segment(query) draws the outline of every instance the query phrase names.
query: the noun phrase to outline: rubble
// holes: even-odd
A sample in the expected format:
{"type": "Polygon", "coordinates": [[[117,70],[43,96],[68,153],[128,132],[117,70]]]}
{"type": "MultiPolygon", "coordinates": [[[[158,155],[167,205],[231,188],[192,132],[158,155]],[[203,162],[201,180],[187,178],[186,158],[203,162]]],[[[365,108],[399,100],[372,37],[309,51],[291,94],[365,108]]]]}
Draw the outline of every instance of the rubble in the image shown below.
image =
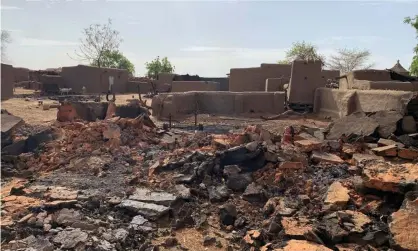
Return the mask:
{"type": "Polygon", "coordinates": [[[333,209],[338,208],[342,209],[346,206],[350,198],[349,194],[349,190],[343,186],[340,182],[339,183],[338,181],[331,184],[328,189],[326,197],[324,201],[325,205],[328,207],[333,209]]]}

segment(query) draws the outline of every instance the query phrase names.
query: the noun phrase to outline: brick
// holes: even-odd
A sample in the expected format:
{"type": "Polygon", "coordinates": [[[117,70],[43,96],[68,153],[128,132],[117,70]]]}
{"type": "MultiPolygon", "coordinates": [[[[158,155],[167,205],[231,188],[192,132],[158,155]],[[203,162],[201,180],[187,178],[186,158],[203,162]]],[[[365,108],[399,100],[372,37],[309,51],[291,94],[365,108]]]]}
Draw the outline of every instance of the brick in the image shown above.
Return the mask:
{"type": "Polygon", "coordinates": [[[305,140],[312,140],[317,141],[319,140],[315,137],[307,133],[303,132],[299,133],[299,134],[294,136],[294,140],[296,141],[305,140]]]}
{"type": "Polygon", "coordinates": [[[275,249],[275,251],[300,251],[304,250],[309,251],[332,251],[332,250],[322,245],[304,240],[289,240],[286,245],[283,248],[275,249]]]}
{"type": "Polygon", "coordinates": [[[375,153],[375,154],[379,156],[383,156],[392,157],[397,156],[397,146],[395,145],[388,145],[390,146],[386,146],[378,147],[371,150],[375,153]]]}
{"type": "Polygon", "coordinates": [[[404,148],[400,148],[399,150],[398,148],[398,157],[405,159],[412,160],[414,160],[418,158],[418,151],[414,149],[409,148],[409,149],[404,148]]]}
{"type": "Polygon", "coordinates": [[[340,182],[334,182],[329,186],[326,197],[324,201],[325,205],[331,208],[332,209],[340,209],[344,208],[347,204],[350,198],[349,194],[349,190],[343,186],[340,182]]]}
{"type": "Polygon", "coordinates": [[[367,154],[355,153],[352,158],[354,159],[356,165],[362,162],[363,161],[375,160],[384,161],[384,158],[382,156],[378,156],[371,154],[367,154]]]}
{"type": "Polygon", "coordinates": [[[279,166],[280,169],[303,169],[304,166],[302,162],[295,162],[285,161],[287,162],[282,162],[279,166]]]}
{"type": "Polygon", "coordinates": [[[294,142],[295,146],[296,146],[302,149],[302,151],[307,152],[311,152],[311,151],[320,149],[323,143],[317,140],[312,140],[306,139],[308,140],[302,140],[296,141],[294,142]]]}
{"type": "Polygon", "coordinates": [[[293,217],[283,217],[281,221],[285,234],[289,236],[295,236],[302,237],[307,233],[310,231],[314,231],[312,225],[307,218],[303,217],[297,217],[299,218],[293,217]]]}
{"type": "Polygon", "coordinates": [[[343,161],[341,158],[334,154],[319,152],[314,151],[311,157],[314,160],[321,162],[332,163],[337,164],[344,163],[344,159],[343,161]]]}

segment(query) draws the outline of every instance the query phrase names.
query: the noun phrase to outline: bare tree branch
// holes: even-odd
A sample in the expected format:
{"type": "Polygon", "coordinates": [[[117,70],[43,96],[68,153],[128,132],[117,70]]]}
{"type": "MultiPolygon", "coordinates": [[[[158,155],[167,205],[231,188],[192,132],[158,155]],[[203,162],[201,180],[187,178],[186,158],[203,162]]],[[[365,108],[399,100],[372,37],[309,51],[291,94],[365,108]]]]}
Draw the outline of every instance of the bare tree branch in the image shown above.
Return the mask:
{"type": "Polygon", "coordinates": [[[365,69],[370,69],[375,65],[372,63],[367,63],[371,55],[371,54],[368,50],[350,49],[345,48],[343,49],[339,49],[336,55],[332,55],[328,60],[327,67],[333,70],[338,70],[342,73],[346,73],[354,70],[365,69]]]}

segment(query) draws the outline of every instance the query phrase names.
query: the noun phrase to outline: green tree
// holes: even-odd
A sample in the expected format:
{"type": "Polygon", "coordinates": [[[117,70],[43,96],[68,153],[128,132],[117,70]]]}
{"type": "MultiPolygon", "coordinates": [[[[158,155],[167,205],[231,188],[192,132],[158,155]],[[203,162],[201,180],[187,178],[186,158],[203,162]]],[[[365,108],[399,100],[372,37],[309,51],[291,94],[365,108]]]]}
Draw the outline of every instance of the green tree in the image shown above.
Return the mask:
{"type": "MultiPolygon", "coordinates": [[[[418,76],[418,42],[417,44],[413,50],[415,54],[413,57],[411,65],[409,69],[410,70],[410,74],[413,75],[418,76]]],[[[415,15],[415,17],[406,17],[403,22],[410,25],[415,29],[417,41],[418,39],[418,15],[415,15]]]]}
{"type": "Polygon", "coordinates": [[[155,79],[157,78],[159,73],[173,73],[175,69],[175,68],[168,59],[167,57],[162,58],[161,60],[159,56],[150,62],[146,62],[145,64],[147,71],[147,76],[151,78],[155,79]]]}
{"type": "Polygon", "coordinates": [[[328,68],[334,70],[338,70],[342,73],[347,73],[354,70],[361,69],[370,69],[374,65],[367,63],[370,58],[371,54],[369,50],[349,49],[339,49],[336,54],[332,55],[328,60],[327,64],[328,68]]]}
{"type": "MultiPolygon", "coordinates": [[[[115,50],[111,51],[104,51],[101,58],[101,67],[124,69],[128,71],[133,75],[135,71],[134,65],[119,51],[115,50]]],[[[97,66],[97,61],[96,61],[95,61],[90,65],[97,66]]]]}
{"type": "Polygon", "coordinates": [[[295,60],[321,60],[324,64],[325,62],[325,57],[322,55],[318,53],[316,46],[310,43],[303,41],[301,42],[297,42],[293,43],[292,47],[287,52],[286,50],[286,55],[284,60],[279,60],[278,63],[290,63],[295,60]]]}
{"type": "Polygon", "coordinates": [[[83,36],[80,41],[79,49],[75,51],[75,54],[78,59],[84,61],[88,61],[91,65],[95,65],[100,68],[102,66],[104,59],[104,54],[110,51],[117,51],[122,40],[119,37],[119,31],[112,29],[112,22],[109,18],[107,24],[92,24],[87,28],[83,29],[83,36]]]}

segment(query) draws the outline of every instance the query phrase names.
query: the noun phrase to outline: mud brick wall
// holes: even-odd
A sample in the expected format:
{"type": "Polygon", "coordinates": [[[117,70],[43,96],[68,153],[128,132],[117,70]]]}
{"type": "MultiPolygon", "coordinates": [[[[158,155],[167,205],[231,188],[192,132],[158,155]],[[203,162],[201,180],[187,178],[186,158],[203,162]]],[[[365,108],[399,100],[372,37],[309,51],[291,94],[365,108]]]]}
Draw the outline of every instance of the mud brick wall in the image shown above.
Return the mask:
{"type": "Polygon", "coordinates": [[[124,93],[126,90],[126,84],[128,81],[129,76],[129,72],[125,70],[106,68],[102,68],[80,65],[72,67],[63,67],[62,70],[61,75],[65,81],[68,87],[73,89],[73,91],[77,92],[81,92],[83,87],[85,85],[87,93],[103,93],[108,91],[109,85],[109,76],[113,76],[114,80],[113,91],[116,93],[124,93]]]}
{"type": "Polygon", "coordinates": [[[171,91],[174,92],[179,92],[198,91],[219,91],[219,83],[215,82],[201,81],[173,81],[172,83],[172,87],[171,91]]]}
{"type": "Polygon", "coordinates": [[[234,92],[264,91],[265,91],[265,83],[266,79],[271,78],[289,77],[291,74],[291,64],[261,64],[261,67],[247,68],[234,68],[230,70],[229,85],[229,91],[234,92]]]}
{"type": "Polygon", "coordinates": [[[315,93],[314,112],[333,117],[344,117],[357,111],[370,112],[374,112],[382,110],[391,110],[400,112],[401,114],[405,114],[407,103],[416,95],[412,92],[377,90],[347,90],[324,88],[318,88],[315,93]]]}
{"type": "Polygon", "coordinates": [[[358,70],[350,72],[344,75],[345,77],[340,79],[339,84],[339,89],[343,89],[344,90],[349,89],[353,89],[355,85],[355,80],[359,80],[378,81],[392,81],[391,76],[390,78],[390,73],[384,70],[376,70],[373,69],[369,70],[358,70]]]}
{"type": "Polygon", "coordinates": [[[133,93],[137,94],[138,92],[138,85],[139,87],[139,92],[142,94],[146,94],[150,92],[152,92],[152,85],[149,83],[137,81],[128,81],[126,84],[126,93],[133,93]]]}
{"type": "Polygon", "coordinates": [[[352,89],[367,90],[389,90],[408,91],[415,91],[414,85],[410,82],[392,81],[378,81],[358,80],[354,80],[354,85],[353,83],[352,89]]]}
{"type": "Polygon", "coordinates": [[[18,67],[14,67],[14,81],[17,82],[28,81],[29,79],[29,69],[25,68],[18,67]]]}
{"type": "Polygon", "coordinates": [[[229,78],[227,77],[200,77],[201,81],[205,81],[218,82],[219,84],[219,91],[228,91],[229,89],[229,78]]]}
{"type": "Polygon", "coordinates": [[[322,76],[322,61],[315,61],[295,60],[292,64],[292,70],[288,93],[288,99],[289,103],[297,104],[306,104],[310,105],[314,103],[314,94],[316,89],[320,87],[325,87],[325,82],[322,76]]]}
{"type": "Polygon", "coordinates": [[[290,78],[285,77],[283,78],[270,78],[266,79],[265,87],[265,91],[267,92],[271,92],[284,91],[284,85],[289,83],[290,79],[290,78]]]}
{"type": "Polygon", "coordinates": [[[59,88],[72,88],[68,86],[67,86],[65,81],[63,77],[58,75],[41,75],[40,78],[40,82],[43,84],[57,84],[59,88]]]}
{"type": "Polygon", "coordinates": [[[246,93],[238,92],[187,92],[183,93],[166,93],[155,96],[152,101],[153,116],[167,118],[171,114],[173,118],[194,114],[195,110],[200,114],[227,115],[239,115],[252,113],[263,114],[276,114],[284,112],[284,104],[285,96],[283,92],[274,92],[270,93],[264,92],[250,92],[246,93]]]}
{"type": "Polygon", "coordinates": [[[13,97],[14,74],[14,70],[12,65],[2,64],[1,65],[1,100],[6,100],[13,97]]]}

